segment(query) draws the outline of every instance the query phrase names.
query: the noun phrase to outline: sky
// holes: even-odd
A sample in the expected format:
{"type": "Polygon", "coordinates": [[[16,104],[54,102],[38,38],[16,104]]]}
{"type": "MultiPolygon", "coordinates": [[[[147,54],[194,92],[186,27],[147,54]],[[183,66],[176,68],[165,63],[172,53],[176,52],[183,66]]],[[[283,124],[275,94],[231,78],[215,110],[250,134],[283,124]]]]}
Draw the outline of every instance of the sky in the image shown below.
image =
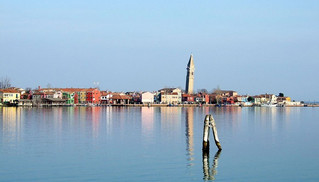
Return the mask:
{"type": "Polygon", "coordinates": [[[319,0],[237,0],[167,1],[144,1],[68,0],[28,0],[0,1],[0,77],[9,77],[13,86],[25,88],[48,87],[94,87],[94,82],[99,82],[100,89],[115,91],[154,91],[166,87],[185,87],[186,67],[191,53],[193,54],[195,66],[195,90],[204,88],[210,91],[217,87],[227,90],[234,90],[241,94],[256,95],[266,93],[277,94],[281,92],[293,99],[308,101],[319,100],[319,37],[319,0]]]}

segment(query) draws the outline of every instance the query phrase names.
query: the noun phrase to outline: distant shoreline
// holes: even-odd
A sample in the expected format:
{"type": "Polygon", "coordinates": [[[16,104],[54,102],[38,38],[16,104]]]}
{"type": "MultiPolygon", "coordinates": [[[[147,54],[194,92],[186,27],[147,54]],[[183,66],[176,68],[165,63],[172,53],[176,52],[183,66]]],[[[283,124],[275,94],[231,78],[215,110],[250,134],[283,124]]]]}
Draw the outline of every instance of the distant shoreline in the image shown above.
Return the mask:
{"type": "MultiPolygon", "coordinates": [[[[0,107],[37,107],[35,108],[42,107],[264,107],[262,106],[249,106],[229,105],[221,105],[219,106],[215,104],[202,104],[204,105],[196,104],[180,104],[176,105],[162,104],[109,104],[91,105],[76,104],[72,105],[51,105],[31,106],[24,105],[20,106],[14,105],[0,105],[0,107]]],[[[289,105],[283,107],[319,107],[319,104],[306,104],[302,105],[289,105]]],[[[281,106],[276,106],[279,107],[281,106]]]]}

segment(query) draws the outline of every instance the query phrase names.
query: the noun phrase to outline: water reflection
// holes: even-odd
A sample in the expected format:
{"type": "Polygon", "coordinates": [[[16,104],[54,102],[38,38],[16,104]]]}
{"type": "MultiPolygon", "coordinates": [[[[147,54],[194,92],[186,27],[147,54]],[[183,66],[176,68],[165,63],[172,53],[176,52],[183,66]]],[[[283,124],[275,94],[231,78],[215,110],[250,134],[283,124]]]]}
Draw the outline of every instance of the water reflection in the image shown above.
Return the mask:
{"type": "Polygon", "coordinates": [[[146,140],[151,141],[152,137],[154,134],[154,107],[142,107],[141,110],[141,114],[142,132],[143,138],[146,140]]]}
{"type": "Polygon", "coordinates": [[[203,165],[203,172],[204,176],[203,179],[206,180],[215,180],[215,177],[217,174],[218,160],[220,156],[221,152],[221,150],[218,150],[215,154],[213,163],[212,168],[213,169],[210,169],[209,156],[209,152],[203,152],[203,161],[202,159],[203,165]]]}
{"type": "Polygon", "coordinates": [[[169,135],[172,136],[178,134],[177,132],[181,131],[181,108],[179,107],[160,107],[160,117],[161,131],[165,133],[168,132],[169,135]]]}
{"type": "Polygon", "coordinates": [[[82,179],[93,179],[109,181],[118,181],[123,180],[121,171],[124,171],[127,178],[133,181],[180,181],[198,181],[243,179],[247,178],[247,170],[250,178],[265,181],[277,181],[281,179],[288,181],[299,179],[305,181],[318,178],[316,171],[318,167],[318,146],[312,142],[318,140],[318,108],[212,108],[200,107],[190,108],[164,107],[145,108],[131,107],[63,107],[41,108],[11,108],[5,107],[0,109],[0,177],[0,181],[20,181],[29,176],[29,181],[54,178],[58,173],[62,179],[71,179],[68,181],[78,181],[82,179]],[[203,121],[205,114],[214,114],[214,116],[225,152],[211,150],[211,154],[201,152],[203,121]],[[302,175],[297,174],[293,163],[300,163],[302,175]],[[268,175],[269,171],[278,173],[278,177],[274,179],[272,175],[268,175]],[[233,171],[243,166],[246,168],[239,170],[233,171]],[[227,171],[232,171],[231,177],[227,171]],[[298,176],[307,176],[302,179],[298,176]],[[284,173],[279,172],[284,168],[284,173]]]}
{"type": "Polygon", "coordinates": [[[105,116],[106,120],[106,126],[105,124],[106,130],[106,134],[109,136],[113,135],[112,134],[113,123],[111,122],[113,121],[112,118],[113,117],[112,112],[112,108],[114,107],[106,107],[106,113],[105,111],[106,118],[105,116]]]}
{"type": "Polygon", "coordinates": [[[93,127],[92,128],[93,137],[97,138],[99,135],[99,127],[100,123],[101,111],[101,107],[91,107],[92,117],[92,123],[93,127]]]}
{"type": "Polygon", "coordinates": [[[186,129],[185,133],[186,137],[186,146],[187,154],[188,158],[187,159],[190,163],[187,165],[192,166],[193,164],[193,162],[192,162],[194,159],[193,154],[194,156],[194,108],[187,108],[186,113],[186,129]]]}
{"type": "Polygon", "coordinates": [[[15,146],[16,142],[19,142],[22,137],[21,138],[22,133],[21,133],[23,125],[22,120],[21,108],[11,107],[3,107],[2,110],[2,121],[0,124],[2,124],[1,128],[2,128],[3,142],[11,144],[9,145],[11,146],[15,146]]]}
{"type": "Polygon", "coordinates": [[[299,112],[300,108],[280,107],[281,108],[275,107],[251,107],[253,108],[248,108],[243,111],[247,112],[245,114],[248,118],[249,121],[251,121],[249,127],[257,127],[257,126],[262,128],[271,130],[273,132],[282,130],[288,126],[292,118],[290,118],[292,114],[296,114],[299,115],[299,112]]]}
{"type": "Polygon", "coordinates": [[[211,113],[208,114],[212,114],[213,112],[214,119],[215,117],[217,123],[222,123],[219,121],[225,121],[221,124],[224,125],[229,129],[231,129],[234,131],[238,129],[239,128],[242,121],[242,110],[246,108],[236,107],[211,107],[211,113]]]}

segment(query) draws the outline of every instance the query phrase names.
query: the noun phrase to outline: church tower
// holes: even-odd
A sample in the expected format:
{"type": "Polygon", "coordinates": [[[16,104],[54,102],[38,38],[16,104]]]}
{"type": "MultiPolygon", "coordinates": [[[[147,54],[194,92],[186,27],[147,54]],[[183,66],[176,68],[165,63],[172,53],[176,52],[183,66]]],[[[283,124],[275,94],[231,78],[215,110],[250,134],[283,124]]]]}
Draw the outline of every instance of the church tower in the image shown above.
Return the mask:
{"type": "Polygon", "coordinates": [[[193,94],[194,84],[194,71],[195,69],[193,60],[193,56],[191,53],[190,57],[187,67],[186,85],[186,86],[185,90],[187,94],[193,94]]]}

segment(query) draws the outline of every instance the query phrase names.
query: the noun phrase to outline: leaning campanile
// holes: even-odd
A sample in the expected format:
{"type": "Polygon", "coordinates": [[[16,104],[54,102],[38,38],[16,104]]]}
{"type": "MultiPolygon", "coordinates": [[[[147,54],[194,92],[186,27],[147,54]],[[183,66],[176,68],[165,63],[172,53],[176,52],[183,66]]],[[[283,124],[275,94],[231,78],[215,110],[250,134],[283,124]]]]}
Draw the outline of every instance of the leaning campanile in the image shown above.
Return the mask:
{"type": "Polygon", "coordinates": [[[191,53],[190,57],[187,67],[186,85],[186,86],[185,90],[187,94],[193,94],[194,84],[194,71],[195,69],[193,60],[193,56],[191,53]]]}

